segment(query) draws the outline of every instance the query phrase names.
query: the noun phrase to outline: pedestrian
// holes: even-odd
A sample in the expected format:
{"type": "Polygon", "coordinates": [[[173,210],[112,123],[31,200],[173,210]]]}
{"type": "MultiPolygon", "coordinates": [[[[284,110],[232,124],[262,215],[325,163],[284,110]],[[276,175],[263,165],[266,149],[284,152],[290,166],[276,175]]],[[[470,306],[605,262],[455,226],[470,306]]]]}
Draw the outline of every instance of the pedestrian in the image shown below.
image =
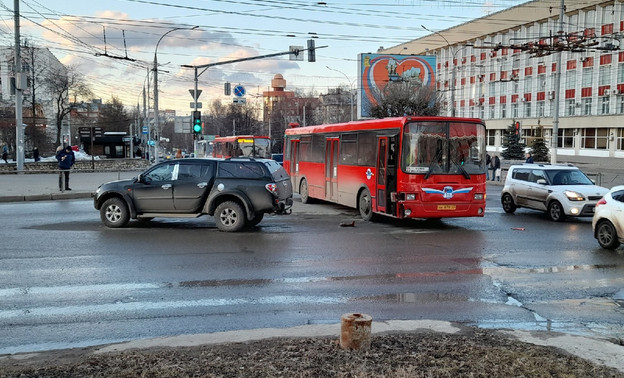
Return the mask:
{"type": "Polygon", "coordinates": [[[490,159],[489,169],[491,170],[491,180],[494,181],[495,181],[495,169],[496,171],[495,164],[495,159],[496,155],[494,153],[490,159]]]}
{"type": "Polygon", "coordinates": [[[526,153],[526,161],[524,162],[528,163],[532,163],[530,164],[534,163],[534,160],[531,154],[532,153],[526,153]]]}
{"type": "Polygon", "coordinates": [[[59,190],[61,191],[68,190],[72,190],[69,187],[69,179],[70,169],[75,162],[75,156],[71,147],[72,146],[67,145],[64,149],[60,146],[57,150],[56,158],[59,162],[59,190]]]}
{"type": "Polygon", "coordinates": [[[175,159],[179,159],[183,158],[182,152],[183,151],[179,148],[176,153],[175,155],[175,159]]]}
{"type": "Polygon", "coordinates": [[[486,153],[486,180],[489,180],[490,178],[489,172],[491,161],[491,157],[490,155],[486,153]]]}
{"type": "Polygon", "coordinates": [[[41,161],[40,160],[40,156],[39,152],[38,147],[34,147],[33,150],[33,158],[35,162],[41,161]]]}
{"type": "Polygon", "coordinates": [[[6,143],[4,143],[2,147],[2,159],[6,162],[4,163],[8,163],[7,159],[8,155],[8,147],[6,143]]]}
{"type": "MultiPolygon", "coordinates": [[[[494,162],[494,171],[496,179],[496,181],[501,181],[501,177],[500,179],[501,173],[501,166],[499,157],[496,155],[495,154],[493,158],[494,162]]],[[[493,179],[494,181],[494,176],[493,179]]]]}
{"type": "Polygon", "coordinates": [[[140,148],[141,147],[137,147],[135,154],[136,157],[142,158],[142,152],[140,148]]]}

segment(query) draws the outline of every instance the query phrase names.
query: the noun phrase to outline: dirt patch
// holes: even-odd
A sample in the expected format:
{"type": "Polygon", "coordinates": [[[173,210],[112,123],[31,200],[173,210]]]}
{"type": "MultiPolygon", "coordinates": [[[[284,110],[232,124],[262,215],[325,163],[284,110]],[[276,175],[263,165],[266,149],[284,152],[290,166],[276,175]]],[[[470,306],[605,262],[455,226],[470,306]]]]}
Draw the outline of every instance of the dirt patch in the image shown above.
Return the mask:
{"type": "Polygon", "coordinates": [[[373,336],[371,346],[367,351],[350,351],[341,349],[336,337],[298,338],[275,338],[252,342],[175,348],[152,348],[94,355],[94,348],[60,351],[38,354],[36,358],[19,359],[15,356],[0,360],[0,377],[357,377],[361,378],[386,377],[553,377],[624,377],[624,372],[598,365],[558,349],[539,346],[518,341],[487,330],[470,329],[458,334],[446,334],[434,332],[406,332],[373,336]]]}

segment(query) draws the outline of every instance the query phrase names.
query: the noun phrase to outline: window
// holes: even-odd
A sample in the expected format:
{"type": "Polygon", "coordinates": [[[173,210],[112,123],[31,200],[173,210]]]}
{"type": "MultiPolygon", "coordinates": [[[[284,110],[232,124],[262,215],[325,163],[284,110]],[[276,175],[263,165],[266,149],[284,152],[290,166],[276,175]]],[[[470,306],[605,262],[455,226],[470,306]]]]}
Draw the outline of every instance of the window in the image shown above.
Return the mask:
{"type": "Polygon", "coordinates": [[[566,101],[566,116],[574,116],[576,111],[576,103],[574,99],[569,99],[567,100],[566,101]]]}
{"type": "Polygon", "coordinates": [[[511,114],[512,112],[511,117],[513,118],[517,118],[519,117],[518,112],[518,105],[517,103],[513,103],[512,105],[511,114]]]}
{"type": "Polygon", "coordinates": [[[624,96],[618,96],[616,97],[617,105],[617,113],[619,114],[623,114],[624,112],[624,96]]]}
{"type": "Polygon", "coordinates": [[[624,150],[624,128],[619,128],[618,130],[617,128],[616,141],[616,149],[620,150],[624,150]]]}
{"type": "Polygon", "coordinates": [[[340,149],[340,164],[353,165],[357,165],[357,134],[353,133],[348,134],[342,134],[341,138],[340,149]]]}
{"type": "Polygon", "coordinates": [[[569,90],[577,88],[576,87],[576,70],[569,70],[571,71],[567,71],[566,75],[565,84],[565,89],[569,90]]]}
{"type": "Polygon", "coordinates": [[[506,118],[507,116],[507,111],[506,104],[501,104],[501,118],[506,118]]]}
{"type": "Polygon", "coordinates": [[[582,73],[582,87],[584,88],[588,88],[592,87],[593,83],[593,69],[590,67],[586,68],[583,68],[582,73]]]}
{"type": "Polygon", "coordinates": [[[582,101],[582,114],[585,115],[590,115],[592,114],[591,109],[592,111],[592,98],[584,98],[582,101]]]}
{"type": "Polygon", "coordinates": [[[545,115],[545,102],[543,101],[538,101],[537,104],[537,117],[544,117],[545,115]]]}
{"type": "Polygon", "coordinates": [[[224,161],[219,164],[218,173],[219,177],[226,178],[249,178],[253,179],[262,178],[268,175],[263,167],[264,165],[253,162],[224,161]]]}
{"type": "MultiPolygon", "coordinates": [[[[619,63],[617,69],[617,83],[624,83],[624,63],[619,63]]],[[[624,6],[622,9],[624,10],[624,6]]]]}
{"type": "Polygon", "coordinates": [[[599,69],[599,85],[602,86],[610,85],[611,83],[611,65],[601,65],[599,69]]]}
{"type": "Polygon", "coordinates": [[[375,164],[376,146],[377,137],[374,133],[366,132],[362,132],[358,134],[358,146],[357,161],[358,165],[371,166],[375,164]]]}
{"type": "Polygon", "coordinates": [[[557,146],[561,148],[573,148],[574,146],[574,130],[572,129],[558,129],[558,131],[557,146]]]}
{"type": "Polygon", "coordinates": [[[581,146],[582,148],[591,149],[606,149],[608,142],[608,128],[585,128],[582,133],[581,146]]]}
{"type": "Polygon", "coordinates": [[[495,130],[489,129],[485,131],[487,136],[486,138],[488,147],[489,146],[495,146],[495,134],[496,136],[495,130]]]}
{"type": "Polygon", "coordinates": [[[605,114],[609,114],[610,110],[609,108],[610,102],[610,96],[606,95],[608,96],[605,96],[601,97],[601,103],[600,114],[607,115],[605,114]]]}
{"type": "Polygon", "coordinates": [[[489,108],[489,117],[490,119],[494,119],[495,117],[495,105],[490,105],[489,108]]]}
{"type": "Polygon", "coordinates": [[[164,164],[156,167],[149,172],[145,174],[144,179],[146,182],[161,181],[168,181],[172,180],[174,168],[177,164],[173,164],[169,163],[170,164],[164,164]]]}
{"type": "Polygon", "coordinates": [[[530,101],[526,101],[524,107],[524,116],[527,117],[531,117],[532,109],[531,103],[530,101]]]}

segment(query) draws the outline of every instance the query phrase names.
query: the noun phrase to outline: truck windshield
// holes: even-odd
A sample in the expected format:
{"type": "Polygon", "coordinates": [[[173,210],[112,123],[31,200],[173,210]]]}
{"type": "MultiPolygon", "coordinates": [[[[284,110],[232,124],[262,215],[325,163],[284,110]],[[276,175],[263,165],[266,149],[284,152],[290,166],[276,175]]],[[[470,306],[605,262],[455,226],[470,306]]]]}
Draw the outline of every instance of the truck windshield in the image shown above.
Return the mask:
{"type": "Polygon", "coordinates": [[[468,177],[472,174],[484,174],[486,169],[485,162],[485,125],[463,122],[414,122],[404,126],[401,160],[401,167],[404,172],[414,174],[423,174],[427,176],[434,174],[461,174],[468,177]]]}

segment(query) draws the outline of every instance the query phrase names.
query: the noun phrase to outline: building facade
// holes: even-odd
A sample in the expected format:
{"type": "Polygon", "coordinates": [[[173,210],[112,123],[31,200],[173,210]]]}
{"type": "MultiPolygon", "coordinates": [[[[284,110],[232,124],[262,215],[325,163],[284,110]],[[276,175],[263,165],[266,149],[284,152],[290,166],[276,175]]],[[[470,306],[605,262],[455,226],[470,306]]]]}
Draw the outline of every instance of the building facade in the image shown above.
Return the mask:
{"type": "Polygon", "coordinates": [[[488,151],[500,152],[504,130],[518,122],[524,141],[528,146],[539,129],[543,128],[549,147],[553,141],[553,121],[558,118],[557,157],[582,156],[624,158],[624,22],[624,3],[620,1],[566,0],[562,20],[559,0],[541,0],[528,2],[446,30],[434,31],[427,36],[379,51],[388,54],[421,55],[436,55],[437,89],[446,93],[446,108],[449,115],[485,119],[488,130],[488,151]]]}

